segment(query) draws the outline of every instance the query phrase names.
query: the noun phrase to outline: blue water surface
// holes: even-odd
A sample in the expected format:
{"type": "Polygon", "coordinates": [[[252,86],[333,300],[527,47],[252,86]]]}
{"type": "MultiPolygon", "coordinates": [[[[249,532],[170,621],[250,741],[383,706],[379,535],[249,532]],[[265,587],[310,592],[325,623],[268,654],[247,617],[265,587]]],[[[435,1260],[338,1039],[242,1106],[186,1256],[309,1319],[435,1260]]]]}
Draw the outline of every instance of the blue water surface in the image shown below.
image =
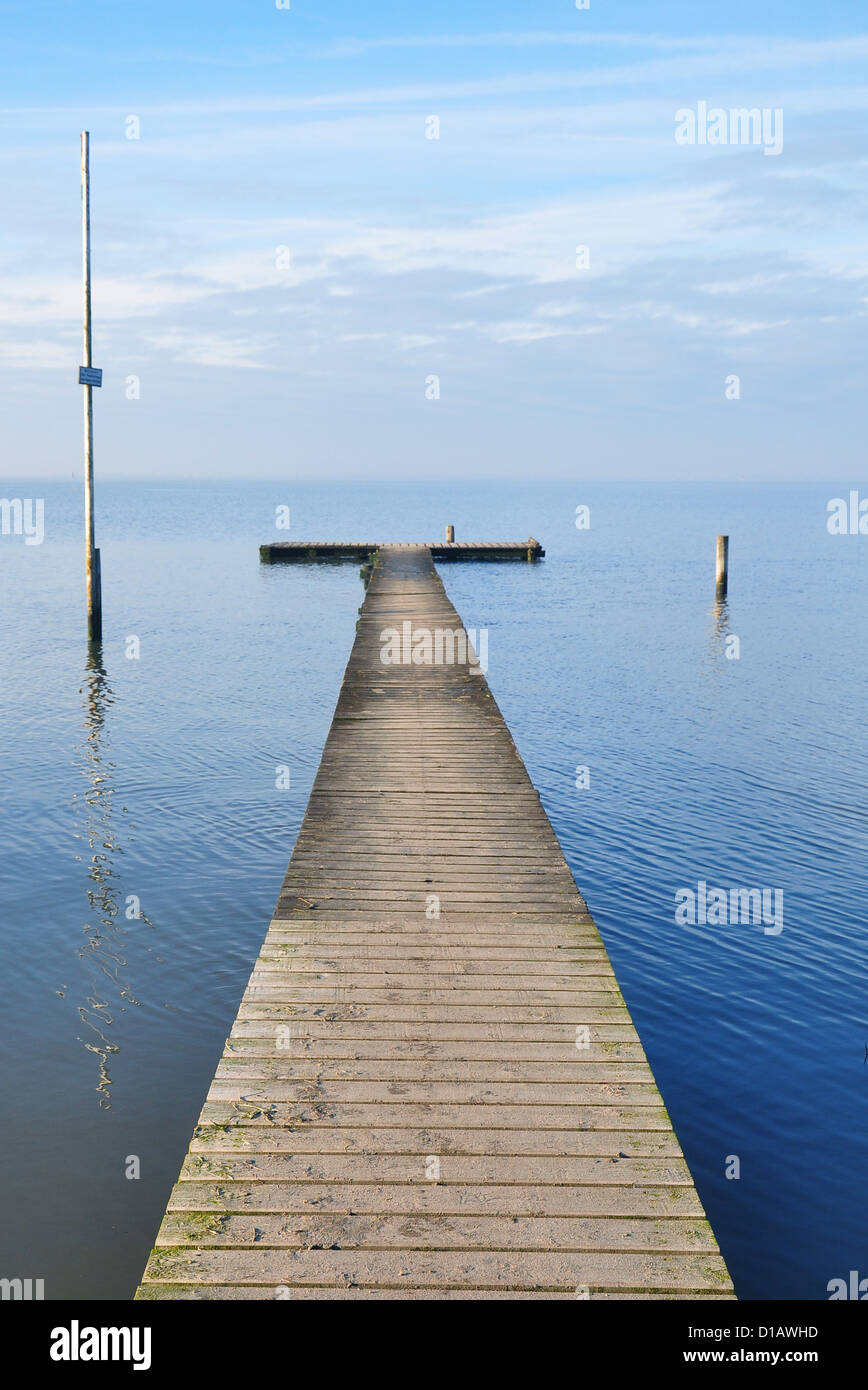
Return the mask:
{"type": "Polygon", "coordinates": [[[45,542],[0,535],[3,630],[2,1052],[3,1104],[0,1276],[45,1279],[46,1297],[130,1298],[138,1281],[275,901],[325,739],[363,595],[357,566],[263,566],[258,544],[277,539],[438,540],[451,522],[460,540],[540,539],[548,552],[542,564],[442,565],[447,590],[468,627],[489,629],[489,681],[602,933],[740,1298],[826,1299],[829,1279],[868,1272],[866,996],[866,645],[868,630],[868,537],[828,535],[825,487],[219,483],[101,483],[96,501],[105,608],[103,648],[89,654],[84,636],[81,484],[5,482],[5,495],[45,499],[45,542]],[[785,929],[774,935],[753,924],[685,927],[675,922],[675,891],[699,884],[782,889],[785,929]],[[713,601],[714,538],[731,534],[731,586],[726,604],[713,601]],[[274,529],[279,506],[291,507],[291,531],[274,529]],[[590,507],[590,528],[576,529],[576,506],[590,507]],[[280,766],[290,768],[291,788],[277,789],[280,766]],[[576,768],[588,768],[590,786],[577,788],[576,768]]]}

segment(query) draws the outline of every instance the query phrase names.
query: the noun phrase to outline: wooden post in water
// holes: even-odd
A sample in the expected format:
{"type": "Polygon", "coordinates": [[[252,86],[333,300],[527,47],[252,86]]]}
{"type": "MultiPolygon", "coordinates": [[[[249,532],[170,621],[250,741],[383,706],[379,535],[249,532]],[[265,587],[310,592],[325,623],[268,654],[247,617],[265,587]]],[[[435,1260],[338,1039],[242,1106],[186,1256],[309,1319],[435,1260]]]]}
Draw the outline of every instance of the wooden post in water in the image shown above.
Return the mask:
{"type": "Polygon", "coordinates": [[[447,525],[445,529],[446,541],[448,543],[454,543],[455,537],[454,525],[447,525]]]}
{"type": "Polygon", "coordinates": [[[91,294],[91,246],[89,156],[89,132],[85,131],[81,133],[81,170],[84,304],[83,331],[84,362],[79,374],[79,381],[84,387],[85,519],[85,547],[88,636],[90,641],[100,641],[102,636],[101,572],[99,552],[95,546],[93,479],[93,386],[101,384],[101,373],[92,369],[91,294]]]}
{"type": "Polygon", "coordinates": [[[729,537],[725,535],[718,535],[716,546],[716,598],[721,599],[726,598],[728,585],[728,557],[729,537]]]}

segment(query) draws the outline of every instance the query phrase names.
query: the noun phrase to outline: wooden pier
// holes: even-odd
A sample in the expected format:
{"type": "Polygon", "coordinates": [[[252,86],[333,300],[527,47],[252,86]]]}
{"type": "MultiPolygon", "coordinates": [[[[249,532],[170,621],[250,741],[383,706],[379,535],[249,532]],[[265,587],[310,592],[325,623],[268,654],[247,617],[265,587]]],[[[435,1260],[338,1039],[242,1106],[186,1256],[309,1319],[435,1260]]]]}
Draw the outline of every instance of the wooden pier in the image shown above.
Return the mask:
{"type": "Polygon", "coordinates": [[[387,632],[409,622],[423,655],[421,632],[462,628],[425,546],[380,547],[320,767],[276,908],[136,1297],[167,1299],[640,1299],[733,1298],[730,1280],[603,945],[480,667],[468,662],[383,661],[387,632]]]}

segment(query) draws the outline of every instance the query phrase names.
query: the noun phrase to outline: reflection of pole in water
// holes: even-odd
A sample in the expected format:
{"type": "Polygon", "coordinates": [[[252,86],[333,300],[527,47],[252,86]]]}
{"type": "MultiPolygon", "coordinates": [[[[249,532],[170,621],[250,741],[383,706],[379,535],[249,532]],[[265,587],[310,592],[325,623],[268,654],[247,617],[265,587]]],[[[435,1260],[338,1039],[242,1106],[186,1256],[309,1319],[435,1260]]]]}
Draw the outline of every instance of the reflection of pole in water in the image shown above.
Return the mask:
{"type": "Polygon", "coordinates": [[[722,646],[729,633],[730,612],[728,603],[725,597],[716,599],[711,611],[712,623],[713,646],[717,645],[722,646]]]}
{"type": "Polygon", "coordinates": [[[78,837],[87,841],[89,882],[87,890],[90,919],[83,924],[84,940],[78,950],[90,977],[86,1001],[77,1011],[93,1036],[79,1039],[99,1058],[99,1105],[104,1108],[110,1107],[109,1056],[120,1049],[105,1033],[114,1023],[112,993],[120,1000],[138,1004],[121,972],[127,964],[121,945],[126,932],[118,918],[121,892],[115,861],[122,852],[114,827],[114,764],[106,756],[104,728],[107,714],[115,698],[103,664],[101,643],[90,643],[83,687],[85,740],[76,748],[79,769],[86,784],[84,795],[74,797],[74,807],[81,817],[78,837]]]}
{"type": "Polygon", "coordinates": [[[711,622],[709,630],[708,653],[705,666],[717,665],[722,657],[728,662],[740,660],[740,637],[731,631],[731,623],[732,613],[725,597],[717,597],[710,611],[711,622]]]}

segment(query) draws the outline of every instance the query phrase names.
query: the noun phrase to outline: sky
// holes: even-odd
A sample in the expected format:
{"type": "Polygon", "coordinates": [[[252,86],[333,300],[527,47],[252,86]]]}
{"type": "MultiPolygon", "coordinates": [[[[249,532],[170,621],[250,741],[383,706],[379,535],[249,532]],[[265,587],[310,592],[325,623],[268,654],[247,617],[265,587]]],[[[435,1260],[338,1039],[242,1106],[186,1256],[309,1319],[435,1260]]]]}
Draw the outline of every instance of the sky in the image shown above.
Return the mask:
{"type": "Polygon", "coordinates": [[[91,131],[94,357],[105,384],[94,393],[96,475],[117,477],[442,478],[832,482],[843,487],[865,479],[866,402],[868,13],[855,1],[615,0],[412,4],[279,0],[91,0],[85,7],[53,0],[0,3],[0,169],[0,393],[7,476],[82,476],[80,130],[91,131]],[[756,143],[681,143],[677,128],[705,109],[759,109],[783,139],[777,154],[756,143]]]}

